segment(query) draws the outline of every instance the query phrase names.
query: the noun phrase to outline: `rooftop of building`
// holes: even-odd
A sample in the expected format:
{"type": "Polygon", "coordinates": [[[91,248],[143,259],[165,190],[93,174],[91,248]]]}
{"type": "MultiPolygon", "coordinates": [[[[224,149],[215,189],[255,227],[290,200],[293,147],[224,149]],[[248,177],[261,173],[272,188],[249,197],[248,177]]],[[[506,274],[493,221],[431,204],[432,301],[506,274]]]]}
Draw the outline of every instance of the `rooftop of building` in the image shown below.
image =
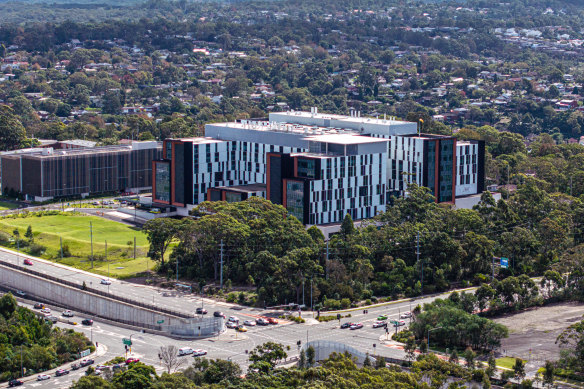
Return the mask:
{"type": "Polygon", "coordinates": [[[201,144],[208,144],[221,143],[226,141],[224,140],[216,139],[208,137],[194,137],[190,138],[185,138],[169,139],[166,140],[170,141],[178,141],[186,143],[201,144]]]}
{"type": "Polygon", "coordinates": [[[103,154],[127,151],[148,149],[157,148],[161,146],[160,142],[150,141],[144,142],[135,142],[129,145],[116,145],[86,148],[77,148],[64,150],[60,149],[56,150],[50,147],[44,148],[38,148],[22,150],[18,150],[14,152],[9,152],[2,154],[2,157],[9,158],[19,158],[23,156],[35,159],[43,159],[67,156],[75,156],[84,155],[103,154]]]}
{"type": "Polygon", "coordinates": [[[376,138],[368,136],[364,136],[353,133],[340,133],[342,134],[327,133],[327,134],[312,136],[306,138],[307,140],[312,141],[324,143],[347,145],[363,144],[380,143],[386,143],[390,140],[382,138],[376,138]]]}
{"type": "Polygon", "coordinates": [[[235,122],[213,123],[209,125],[216,125],[224,127],[259,131],[288,133],[309,136],[339,134],[349,134],[360,135],[359,131],[348,129],[328,127],[316,126],[293,123],[288,123],[269,121],[247,121],[243,120],[240,122],[235,122]]]}
{"type": "Polygon", "coordinates": [[[313,107],[310,112],[304,111],[296,111],[292,110],[284,112],[274,112],[273,114],[287,115],[299,117],[325,119],[333,119],[355,123],[368,123],[388,125],[397,124],[412,123],[407,121],[398,120],[394,117],[384,115],[383,118],[377,117],[374,118],[370,117],[361,117],[360,112],[352,110],[351,115],[344,115],[325,113],[320,113],[317,109],[313,107]]]}

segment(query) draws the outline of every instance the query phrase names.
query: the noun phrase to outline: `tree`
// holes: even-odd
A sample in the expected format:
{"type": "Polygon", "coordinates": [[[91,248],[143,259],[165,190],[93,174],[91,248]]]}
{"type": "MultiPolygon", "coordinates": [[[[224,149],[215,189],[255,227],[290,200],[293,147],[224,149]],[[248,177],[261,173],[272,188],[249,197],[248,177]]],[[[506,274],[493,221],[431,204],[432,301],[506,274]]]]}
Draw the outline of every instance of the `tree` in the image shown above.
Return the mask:
{"type": "Polygon", "coordinates": [[[185,360],[178,357],[178,348],[173,345],[169,345],[165,346],[161,346],[159,350],[159,356],[162,364],[166,369],[168,373],[175,372],[178,368],[184,364],[185,360]]]}
{"type": "Polygon", "coordinates": [[[5,105],[0,105],[0,149],[1,151],[18,149],[23,147],[27,140],[26,131],[24,127],[12,109],[5,105]]]}
{"type": "Polygon", "coordinates": [[[261,363],[265,363],[272,369],[283,359],[287,358],[287,354],[284,350],[283,345],[278,343],[272,342],[267,342],[263,344],[256,346],[250,353],[249,357],[249,361],[252,362],[250,369],[253,369],[255,364],[261,363]]]}
{"type": "Polygon", "coordinates": [[[365,367],[370,368],[372,365],[371,360],[368,353],[367,353],[363,363],[363,367],[365,367]]]}
{"type": "Polygon", "coordinates": [[[472,350],[473,349],[469,347],[465,350],[464,355],[467,367],[472,370],[472,368],[473,370],[475,365],[476,353],[472,350]]]}
{"type": "Polygon", "coordinates": [[[113,388],[112,384],[107,381],[100,376],[92,375],[82,377],[71,386],[71,389],[109,389],[113,388]]]}
{"type": "Polygon", "coordinates": [[[125,389],[139,389],[150,388],[156,377],[156,373],[154,367],[146,365],[140,362],[130,364],[130,367],[125,371],[114,375],[112,382],[116,385],[125,389]]]}
{"type": "Polygon", "coordinates": [[[5,319],[9,319],[13,315],[16,310],[17,306],[17,302],[16,301],[11,293],[8,293],[3,295],[0,299],[0,315],[2,315],[5,319]]]}
{"type": "Polygon", "coordinates": [[[143,226],[143,230],[145,233],[150,244],[148,255],[152,260],[159,261],[164,265],[164,256],[172,240],[176,238],[180,230],[181,223],[173,219],[165,218],[157,218],[149,221],[143,226]]]}
{"type": "Polygon", "coordinates": [[[306,368],[307,364],[306,359],[306,354],[304,350],[301,350],[300,353],[298,365],[299,368],[302,369],[306,368]]]}
{"type": "Polygon", "coordinates": [[[151,389],[196,389],[197,387],[192,381],[183,374],[179,372],[172,374],[164,373],[152,384],[151,389]]]}
{"type": "Polygon", "coordinates": [[[406,359],[412,361],[415,359],[415,354],[416,346],[415,339],[413,336],[409,336],[407,340],[404,347],[404,351],[406,352],[406,359]]]}
{"type": "Polygon", "coordinates": [[[311,344],[307,349],[306,353],[307,361],[307,367],[311,367],[314,366],[315,360],[315,350],[313,346],[311,344]]]}
{"type": "Polygon", "coordinates": [[[426,353],[428,352],[428,345],[426,339],[423,339],[421,343],[420,344],[420,352],[425,354],[426,353]]]}
{"type": "Polygon", "coordinates": [[[519,380],[523,380],[526,374],[525,369],[525,363],[522,359],[518,358],[516,358],[514,363],[513,370],[515,377],[519,380]]]}
{"type": "Polygon", "coordinates": [[[454,348],[450,354],[449,358],[449,362],[451,363],[458,364],[459,359],[458,354],[454,348]]]}
{"type": "Polygon", "coordinates": [[[29,225],[26,231],[24,236],[30,241],[32,242],[34,238],[34,236],[31,225],[29,225]]]}
{"type": "Polygon", "coordinates": [[[556,342],[564,351],[560,362],[563,364],[581,372],[584,371],[584,320],[571,325],[558,336],[556,342]]]}
{"type": "Polygon", "coordinates": [[[555,366],[554,362],[550,361],[546,361],[544,370],[543,375],[543,382],[549,387],[553,386],[554,380],[555,366]]]}
{"type": "Polygon", "coordinates": [[[346,214],[341,225],[340,230],[340,235],[346,239],[347,238],[353,235],[356,231],[352,218],[350,214],[346,214]]]}
{"type": "Polygon", "coordinates": [[[491,351],[489,354],[488,364],[488,368],[486,370],[486,374],[490,377],[492,377],[494,374],[496,370],[496,360],[493,352],[491,351]]]}

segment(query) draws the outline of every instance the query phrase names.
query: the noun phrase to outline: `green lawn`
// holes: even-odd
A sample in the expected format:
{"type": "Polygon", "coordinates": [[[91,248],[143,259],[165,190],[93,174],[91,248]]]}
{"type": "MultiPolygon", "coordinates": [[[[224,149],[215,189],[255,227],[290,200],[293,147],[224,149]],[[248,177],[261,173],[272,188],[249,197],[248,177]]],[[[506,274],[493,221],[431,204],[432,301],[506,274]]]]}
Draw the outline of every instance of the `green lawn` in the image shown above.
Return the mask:
{"type": "Polygon", "coordinates": [[[496,365],[499,367],[507,369],[513,369],[513,367],[515,364],[515,362],[516,358],[508,357],[504,357],[496,359],[496,365]]]}
{"type": "Polygon", "coordinates": [[[147,266],[151,270],[155,264],[147,259],[148,243],[145,235],[138,229],[124,224],[93,216],[69,213],[64,214],[7,218],[0,219],[0,230],[12,235],[15,228],[19,229],[22,251],[30,253],[30,247],[26,243],[24,235],[30,224],[34,235],[34,242],[46,246],[46,250],[40,257],[64,263],[68,265],[102,274],[107,274],[109,262],[110,276],[115,277],[126,277],[146,271],[147,266]],[[64,239],[62,244],[68,246],[71,256],[61,259],[60,252],[60,238],[64,239]],[[94,262],[91,270],[91,244],[90,223],[92,224],[94,262]],[[133,245],[134,237],[136,237],[136,261],[133,257],[134,253],[133,245]],[[107,262],[105,260],[105,241],[108,245],[107,262]]]}
{"type": "Polygon", "coordinates": [[[13,203],[2,201],[0,201],[0,211],[5,210],[15,209],[19,206],[18,205],[13,203]]]}

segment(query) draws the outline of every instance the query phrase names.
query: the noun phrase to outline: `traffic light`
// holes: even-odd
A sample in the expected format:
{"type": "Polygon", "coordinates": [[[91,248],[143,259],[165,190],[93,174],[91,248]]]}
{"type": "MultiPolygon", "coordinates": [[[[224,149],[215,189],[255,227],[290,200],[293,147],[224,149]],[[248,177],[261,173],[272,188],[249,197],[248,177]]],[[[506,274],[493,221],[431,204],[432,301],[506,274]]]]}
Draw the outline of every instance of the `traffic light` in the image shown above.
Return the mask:
{"type": "Polygon", "coordinates": [[[341,314],[337,314],[337,320],[340,320],[341,318],[341,314]]]}

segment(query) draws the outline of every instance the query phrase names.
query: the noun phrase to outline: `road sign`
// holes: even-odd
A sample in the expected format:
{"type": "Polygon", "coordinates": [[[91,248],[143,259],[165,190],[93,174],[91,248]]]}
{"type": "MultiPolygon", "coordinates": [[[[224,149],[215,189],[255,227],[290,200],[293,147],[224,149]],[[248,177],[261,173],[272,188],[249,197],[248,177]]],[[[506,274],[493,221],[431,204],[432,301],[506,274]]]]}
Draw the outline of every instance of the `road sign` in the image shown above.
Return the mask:
{"type": "Polygon", "coordinates": [[[163,324],[164,322],[164,320],[159,320],[158,319],[157,324],[163,324]]]}
{"type": "Polygon", "coordinates": [[[127,338],[123,338],[122,341],[123,339],[123,344],[126,345],[131,346],[132,344],[132,343],[131,339],[127,338]]]}
{"type": "Polygon", "coordinates": [[[80,357],[80,358],[85,357],[89,355],[90,355],[91,352],[90,349],[85,349],[87,350],[84,350],[79,353],[80,357]]]}
{"type": "Polygon", "coordinates": [[[500,259],[500,267],[503,268],[508,268],[508,258],[502,257],[500,259]]]}

